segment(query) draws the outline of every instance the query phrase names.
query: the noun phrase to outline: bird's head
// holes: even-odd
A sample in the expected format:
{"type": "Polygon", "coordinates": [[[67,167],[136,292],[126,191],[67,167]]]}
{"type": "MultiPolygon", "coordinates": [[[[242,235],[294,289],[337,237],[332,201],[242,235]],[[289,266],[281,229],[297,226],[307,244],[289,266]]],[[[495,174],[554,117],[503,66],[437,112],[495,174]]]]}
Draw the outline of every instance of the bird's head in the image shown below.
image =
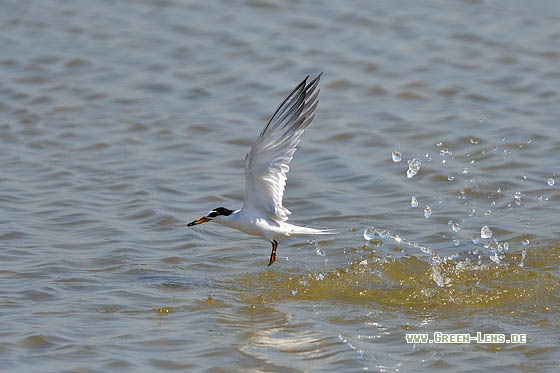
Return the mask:
{"type": "Polygon", "coordinates": [[[231,215],[234,211],[223,207],[217,207],[205,215],[187,224],[188,228],[192,226],[197,225],[211,221],[220,222],[224,220],[227,216],[231,215]]]}

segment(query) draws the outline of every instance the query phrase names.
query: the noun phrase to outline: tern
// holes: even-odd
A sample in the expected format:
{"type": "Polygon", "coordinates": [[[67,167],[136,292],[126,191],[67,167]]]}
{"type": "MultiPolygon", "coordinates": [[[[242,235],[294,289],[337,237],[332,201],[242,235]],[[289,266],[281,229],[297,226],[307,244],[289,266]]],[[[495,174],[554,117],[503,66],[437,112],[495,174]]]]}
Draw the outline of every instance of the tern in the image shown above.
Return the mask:
{"type": "Polygon", "coordinates": [[[233,210],[223,207],[215,208],[205,215],[187,224],[189,227],[212,221],[241,231],[251,235],[264,237],[271,242],[272,248],[268,265],[272,265],[276,259],[276,253],[279,238],[301,235],[310,235],[333,234],[332,230],[309,228],[286,223],[291,212],[283,206],[283,198],[289,166],[303,133],[315,117],[315,111],[318,105],[319,83],[322,73],[308,83],[309,75],[288,95],[274,113],[252,146],[245,158],[245,181],[246,187],[245,200],[241,209],[233,210]]]}

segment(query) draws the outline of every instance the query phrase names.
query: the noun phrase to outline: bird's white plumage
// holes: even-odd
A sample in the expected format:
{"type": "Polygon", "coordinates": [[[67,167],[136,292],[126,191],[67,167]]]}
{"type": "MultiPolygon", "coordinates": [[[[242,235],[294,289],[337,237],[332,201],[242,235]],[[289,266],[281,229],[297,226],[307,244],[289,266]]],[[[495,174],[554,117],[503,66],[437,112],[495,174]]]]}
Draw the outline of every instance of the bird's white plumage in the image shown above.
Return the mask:
{"type": "Polygon", "coordinates": [[[291,212],[283,206],[283,196],[290,164],[301,136],[313,119],[318,102],[317,98],[319,93],[318,85],[321,75],[319,75],[308,83],[306,78],[290,93],[273,115],[251,148],[245,159],[245,170],[246,194],[243,209],[277,222],[283,222],[287,220],[291,212]]]}
{"type": "Polygon", "coordinates": [[[319,92],[318,85],[321,75],[320,74],[308,83],[309,76],[305,78],[287,97],[277,109],[251,148],[245,159],[245,170],[246,192],[244,206],[238,210],[230,210],[223,207],[218,207],[206,215],[187,224],[188,227],[211,221],[242,231],[248,234],[265,237],[270,240],[272,247],[269,263],[270,266],[276,260],[277,239],[298,235],[333,234],[330,230],[317,229],[293,225],[286,222],[291,212],[283,206],[283,196],[290,164],[302,134],[314,118],[319,92]]]}

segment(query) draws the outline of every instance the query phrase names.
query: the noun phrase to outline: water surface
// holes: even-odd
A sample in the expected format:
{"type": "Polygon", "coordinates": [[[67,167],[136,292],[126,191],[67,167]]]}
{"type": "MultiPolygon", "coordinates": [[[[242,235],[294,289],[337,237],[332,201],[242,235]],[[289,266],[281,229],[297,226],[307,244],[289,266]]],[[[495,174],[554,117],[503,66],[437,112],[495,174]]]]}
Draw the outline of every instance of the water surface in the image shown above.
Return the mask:
{"type": "Polygon", "coordinates": [[[553,371],[558,361],[560,230],[560,131],[558,125],[560,101],[560,9],[556,2],[489,1],[365,2],[189,1],[95,2],[1,1],[0,6],[0,220],[0,360],[4,369],[26,371],[404,371],[553,371]],[[269,242],[210,224],[187,230],[185,223],[218,206],[240,208],[244,194],[243,157],[277,105],[302,78],[323,72],[317,118],[305,134],[289,175],[285,202],[296,224],[338,229],[339,235],[314,241],[296,239],[280,242],[277,263],[268,268],[269,242]],[[406,333],[525,333],[528,343],[407,344],[406,333]],[[410,162],[420,166],[415,175],[407,177],[410,162]]]}

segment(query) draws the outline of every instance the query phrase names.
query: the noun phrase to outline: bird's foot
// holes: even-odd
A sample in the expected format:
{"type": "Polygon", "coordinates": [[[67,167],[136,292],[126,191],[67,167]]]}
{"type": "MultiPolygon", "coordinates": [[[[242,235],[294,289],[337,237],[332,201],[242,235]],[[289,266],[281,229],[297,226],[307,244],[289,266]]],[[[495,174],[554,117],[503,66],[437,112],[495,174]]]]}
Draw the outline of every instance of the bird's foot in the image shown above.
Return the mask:
{"type": "Polygon", "coordinates": [[[275,262],[276,258],[276,250],[278,246],[278,242],[275,240],[274,239],[271,243],[272,245],[272,249],[268,266],[272,265],[275,262]]]}

